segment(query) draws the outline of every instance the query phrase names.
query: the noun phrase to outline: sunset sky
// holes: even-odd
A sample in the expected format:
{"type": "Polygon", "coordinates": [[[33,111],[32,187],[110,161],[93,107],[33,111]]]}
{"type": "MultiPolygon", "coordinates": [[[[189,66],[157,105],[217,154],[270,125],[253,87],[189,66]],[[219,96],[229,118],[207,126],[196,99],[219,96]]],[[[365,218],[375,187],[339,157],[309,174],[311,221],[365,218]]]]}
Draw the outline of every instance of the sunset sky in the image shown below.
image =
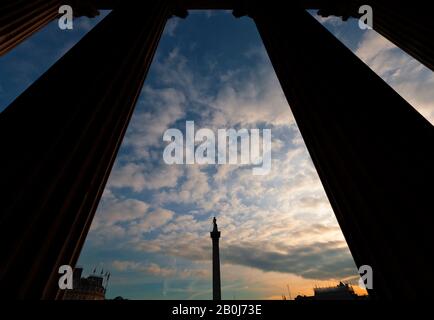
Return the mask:
{"type": "MultiPolygon", "coordinates": [[[[352,258],[254,24],[250,18],[235,19],[228,11],[192,11],[186,19],[170,18],[165,30],[132,119],[79,260],[86,276],[96,267],[111,272],[107,298],[119,296],[131,299],[211,299],[211,220],[215,215],[222,234],[220,244],[223,299],[281,299],[282,294],[288,295],[288,284],[293,298],[298,294],[312,295],[314,286],[334,285],[341,280],[357,283],[357,271],[352,258]],[[177,128],[185,132],[185,120],[194,120],[197,128],[221,129],[260,128],[272,129],[272,169],[268,175],[255,176],[248,165],[166,165],[161,157],[166,144],[161,137],[167,128],[177,128]]],[[[335,17],[319,20],[433,124],[434,122],[434,74],[373,31],[361,31],[354,19],[344,23],[335,17]]],[[[62,31],[53,23],[0,59],[0,112],[99,21],[95,19],[79,18],[73,31],[62,31]]]]}

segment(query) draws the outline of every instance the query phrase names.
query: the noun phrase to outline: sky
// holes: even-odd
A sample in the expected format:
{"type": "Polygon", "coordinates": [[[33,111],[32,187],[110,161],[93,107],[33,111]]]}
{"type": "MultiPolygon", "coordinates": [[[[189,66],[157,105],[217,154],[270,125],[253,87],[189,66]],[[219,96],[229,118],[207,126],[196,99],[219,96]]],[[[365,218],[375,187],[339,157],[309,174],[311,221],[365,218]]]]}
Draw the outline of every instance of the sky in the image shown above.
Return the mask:
{"type": "MultiPolygon", "coordinates": [[[[280,299],[290,291],[292,297],[301,294],[311,295],[315,286],[334,285],[341,280],[355,284],[357,280],[357,270],[262,43],[253,21],[246,17],[236,19],[227,11],[192,11],[186,19],[171,18],[166,27],[83,249],[78,264],[83,267],[85,275],[91,274],[94,268],[111,272],[107,293],[108,298],[119,296],[130,299],[208,299],[212,298],[211,277],[211,220],[215,215],[221,232],[220,247],[223,299],[280,299]],[[168,165],[163,160],[163,151],[167,143],[161,138],[166,129],[177,128],[184,132],[186,120],[195,121],[195,128],[208,128],[215,132],[219,129],[272,129],[272,168],[268,175],[254,176],[249,165],[168,165]]],[[[434,122],[434,74],[372,30],[361,31],[354,19],[344,23],[337,18],[316,18],[433,124],[434,122]]],[[[55,21],[0,59],[0,112],[107,14],[103,12],[98,19],[79,18],[75,21],[74,30],[60,30],[55,21]]]]}

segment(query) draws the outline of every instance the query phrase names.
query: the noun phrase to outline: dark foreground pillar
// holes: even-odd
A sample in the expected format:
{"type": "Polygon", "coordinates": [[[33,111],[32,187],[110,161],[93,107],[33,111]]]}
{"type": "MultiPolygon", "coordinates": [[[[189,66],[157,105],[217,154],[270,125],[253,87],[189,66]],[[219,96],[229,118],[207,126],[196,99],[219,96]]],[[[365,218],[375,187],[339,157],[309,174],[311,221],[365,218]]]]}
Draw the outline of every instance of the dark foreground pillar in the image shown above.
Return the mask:
{"type": "Polygon", "coordinates": [[[51,21],[58,15],[58,11],[60,4],[60,0],[36,0],[28,1],[4,0],[0,5],[0,55],[4,54],[10,50],[43,27],[51,21]]]}
{"type": "Polygon", "coordinates": [[[272,10],[251,4],[250,8],[245,9],[254,19],[291,108],[342,230],[357,265],[370,265],[373,269],[374,288],[369,293],[375,298],[401,298],[433,297],[434,275],[431,262],[434,258],[434,203],[433,199],[434,181],[434,127],[339,41],[305,11],[296,7],[289,11],[278,8],[272,10]]]}
{"type": "Polygon", "coordinates": [[[60,265],[74,265],[77,259],[129,121],[169,13],[167,1],[154,0],[145,2],[135,7],[118,8],[111,13],[39,79],[11,104],[0,116],[0,187],[2,191],[0,227],[0,242],[2,246],[0,257],[0,286],[2,293],[15,298],[55,298],[57,293],[58,269],[60,265]]]}
{"type": "Polygon", "coordinates": [[[407,1],[402,4],[400,2],[388,0],[386,1],[375,1],[371,0],[374,14],[374,29],[397,46],[429,68],[434,71],[434,22],[432,10],[426,9],[426,2],[420,1],[407,1]]]}
{"type": "Polygon", "coordinates": [[[98,11],[94,3],[96,0],[6,0],[2,0],[0,7],[0,56],[8,52],[59,16],[58,10],[61,5],[71,5],[75,17],[83,16],[92,17],[98,15],[98,11]]]}
{"type": "Polygon", "coordinates": [[[396,1],[394,0],[328,0],[322,2],[319,14],[324,16],[333,15],[342,16],[344,19],[350,16],[359,17],[358,8],[362,5],[370,5],[373,10],[373,27],[376,31],[413,57],[432,70],[434,70],[434,20],[432,17],[432,10],[429,10],[425,1],[419,0],[396,1]]]}

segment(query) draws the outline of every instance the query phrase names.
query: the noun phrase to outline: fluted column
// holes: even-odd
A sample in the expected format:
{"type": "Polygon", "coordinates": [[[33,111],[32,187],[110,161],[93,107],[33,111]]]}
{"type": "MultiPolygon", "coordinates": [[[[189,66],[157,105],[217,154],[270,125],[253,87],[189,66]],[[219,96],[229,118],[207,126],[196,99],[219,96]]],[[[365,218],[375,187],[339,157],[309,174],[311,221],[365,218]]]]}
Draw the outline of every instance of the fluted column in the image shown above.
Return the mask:
{"type": "Polygon", "coordinates": [[[431,197],[434,186],[434,127],[339,41],[304,10],[295,6],[289,11],[277,6],[270,8],[258,1],[252,1],[234,12],[237,16],[247,13],[254,19],[287,99],[342,230],[357,265],[371,265],[374,273],[374,289],[369,291],[373,298],[401,298],[433,297],[434,276],[431,262],[434,257],[434,202],[431,197]]]}
{"type": "Polygon", "coordinates": [[[23,0],[19,1],[13,0],[4,0],[0,5],[0,55],[4,54],[10,50],[53,20],[58,14],[60,0],[43,0],[27,1],[23,0]]]}
{"type": "Polygon", "coordinates": [[[374,15],[374,29],[397,46],[429,68],[434,71],[434,22],[432,10],[425,8],[427,2],[407,1],[403,4],[396,1],[377,1],[372,3],[374,15]]]}
{"type": "Polygon", "coordinates": [[[98,11],[96,7],[93,3],[96,0],[7,0],[3,0],[0,5],[0,56],[5,54],[15,47],[59,16],[58,11],[61,5],[66,4],[72,6],[75,17],[83,16],[93,17],[97,15],[98,11]]]}
{"type": "Polygon", "coordinates": [[[326,0],[321,3],[319,13],[320,15],[325,16],[334,15],[343,17],[345,19],[351,16],[355,17],[359,17],[358,8],[362,5],[370,5],[373,10],[373,29],[423,64],[434,71],[434,21],[431,10],[427,6],[426,2],[419,0],[405,1],[383,0],[326,0]]]}
{"type": "Polygon", "coordinates": [[[15,298],[41,298],[50,299],[56,297],[58,276],[57,271],[60,265],[75,265],[118,150],[170,11],[168,1],[154,0],[115,9],[100,23],[8,107],[0,116],[0,177],[0,188],[2,192],[0,228],[1,255],[0,285],[3,293],[15,298]]]}

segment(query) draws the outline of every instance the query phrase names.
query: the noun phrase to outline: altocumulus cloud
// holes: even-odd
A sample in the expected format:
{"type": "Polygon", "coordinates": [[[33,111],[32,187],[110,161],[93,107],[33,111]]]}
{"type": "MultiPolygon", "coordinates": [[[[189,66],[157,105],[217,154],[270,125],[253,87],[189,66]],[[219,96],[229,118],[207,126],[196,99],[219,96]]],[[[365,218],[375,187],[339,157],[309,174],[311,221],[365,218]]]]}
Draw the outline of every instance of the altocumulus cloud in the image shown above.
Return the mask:
{"type": "Polygon", "coordinates": [[[317,279],[321,280],[334,279],[342,279],[354,276],[354,263],[351,256],[348,253],[345,241],[331,241],[323,243],[314,243],[309,245],[291,246],[285,246],[284,250],[279,252],[275,251],[267,251],[262,248],[251,244],[233,245],[227,247],[223,252],[223,259],[231,263],[260,269],[266,271],[273,271],[285,273],[293,273],[309,279],[317,279]]]}
{"type": "MultiPolygon", "coordinates": [[[[185,49],[175,47],[162,54],[158,54],[150,72],[158,75],[155,80],[145,86],[118,158],[89,237],[97,247],[114,243],[124,251],[142,255],[171,257],[203,266],[202,273],[207,271],[211,248],[209,239],[210,217],[217,214],[222,234],[221,247],[222,263],[226,266],[233,266],[286,274],[295,274],[308,279],[343,279],[355,276],[357,271],[346,244],[270,63],[263,48],[251,48],[242,54],[244,62],[231,69],[221,69],[210,63],[209,68],[196,68],[184,54],[185,49]],[[166,129],[178,126],[187,119],[195,121],[198,126],[213,129],[235,127],[271,127],[273,134],[273,157],[272,170],[269,175],[258,177],[252,176],[250,169],[244,166],[168,166],[162,162],[162,135],[166,129]]],[[[433,74],[377,34],[365,33],[353,51],[420,111],[424,116],[433,122],[433,83],[433,74]]],[[[156,261],[146,262],[131,259],[113,261],[113,268],[123,272],[132,271],[172,278],[181,276],[182,269],[161,264],[156,261]]]]}
{"type": "Polygon", "coordinates": [[[434,73],[430,70],[408,55],[389,41],[375,32],[367,32],[364,36],[355,53],[357,55],[392,87],[400,94],[418,111],[429,121],[434,125],[434,73]]]}
{"type": "Polygon", "coordinates": [[[153,276],[153,277],[172,278],[174,277],[183,279],[192,278],[204,278],[209,277],[210,273],[205,270],[195,269],[182,269],[167,267],[163,267],[155,263],[140,263],[135,261],[123,260],[114,260],[111,265],[115,270],[123,272],[130,271],[153,276]]]}
{"type": "MultiPolygon", "coordinates": [[[[98,226],[90,237],[95,240],[104,235],[107,244],[111,234],[120,236],[116,238],[116,245],[124,249],[179,258],[193,263],[210,261],[209,220],[210,215],[218,215],[223,235],[221,246],[223,264],[250,267],[265,271],[292,273],[311,279],[334,279],[351,277],[356,274],[355,266],[332,212],[274,73],[262,47],[253,49],[244,55],[256,63],[258,67],[241,66],[236,70],[217,72],[211,78],[194,70],[179,49],[175,48],[166,56],[159,56],[154,67],[161,76],[159,87],[146,86],[140,99],[139,108],[133,119],[124,143],[127,152],[121,154],[111,175],[108,186],[113,195],[104,197],[97,216],[98,226]],[[187,111],[194,114],[196,123],[211,128],[244,126],[254,128],[262,125],[273,129],[273,161],[271,174],[255,178],[247,166],[168,166],[161,162],[161,136],[165,130],[186,118],[187,111]],[[113,223],[102,223],[107,212],[109,218],[137,206],[142,209],[129,214],[113,223]],[[117,196],[122,190],[128,190],[128,198],[117,196]],[[148,196],[147,201],[140,200],[145,189],[148,196]],[[119,229],[116,235],[110,228],[119,229]],[[149,208],[150,203],[158,209],[149,208]]],[[[147,270],[146,264],[130,261],[123,270],[147,270]]]]}

